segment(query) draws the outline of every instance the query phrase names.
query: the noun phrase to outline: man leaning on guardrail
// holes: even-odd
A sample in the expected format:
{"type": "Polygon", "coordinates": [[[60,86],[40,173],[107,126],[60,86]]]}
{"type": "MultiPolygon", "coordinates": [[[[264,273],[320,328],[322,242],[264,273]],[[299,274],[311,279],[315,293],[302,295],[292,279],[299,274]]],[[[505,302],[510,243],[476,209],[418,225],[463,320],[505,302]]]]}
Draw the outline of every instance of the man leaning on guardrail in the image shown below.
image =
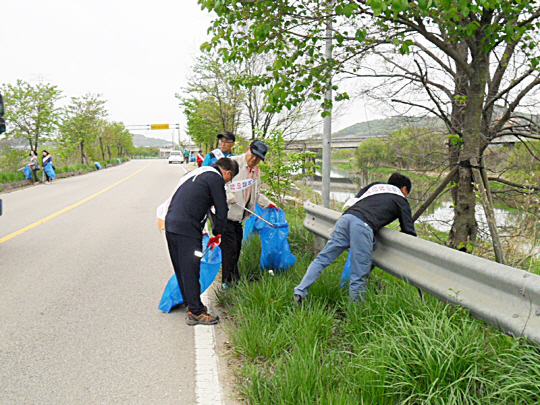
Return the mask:
{"type": "Polygon", "coordinates": [[[308,268],[300,284],[294,288],[293,302],[299,304],[308,294],[308,290],[321,274],[323,270],[335,260],[346,249],[350,249],[351,269],[349,291],[349,296],[351,301],[363,300],[366,288],[366,282],[371,270],[374,242],[374,237],[381,228],[399,218],[401,232],[416,236],[410,207],[407,197],[410,192],[412,185],[409,178],[399,173],[393,173],[387,183],[378,182],[372,183],[360,190],[356,197],[349,200],[346,205],[350,206],[338,220],[327,244],[308,268]]]}

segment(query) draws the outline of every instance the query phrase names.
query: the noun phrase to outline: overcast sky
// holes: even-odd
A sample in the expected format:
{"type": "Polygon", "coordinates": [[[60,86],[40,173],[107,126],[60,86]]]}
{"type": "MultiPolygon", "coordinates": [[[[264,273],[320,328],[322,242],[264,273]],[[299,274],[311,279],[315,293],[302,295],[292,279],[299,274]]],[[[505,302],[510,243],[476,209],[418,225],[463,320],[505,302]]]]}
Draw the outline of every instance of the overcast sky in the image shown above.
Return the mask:
{"type": "MultiPolygon", "coordinates": [[[[206,31],[212,16],[201,10],[196,0],[157,0],[151,1],[123,0],[7,0],[2,2],[0,14],[0,84],[14,84],[18,78],[34,84],[41,80],[58,86],[63,92],[65,104],[72,97],[79,97],[88,93],[99,94],[105,99],[110,121],[122,121],[126,125],[162,123],[180,123],[182,139],[186,139],[185,130],[186,121],[174,95],[186,84],[196,57],[200,54],[199,45],[207,39],[206,31]]],[[[366,119],[363,106],[356,115],[350,108],[348,114],[333,123],[333,132],[366,119]]],[[[171,131],[131,131],[158,138],[171,139],[171,131]]],[[[174,136],[176,141],[179,134],[175,131],[174,136]]]]}

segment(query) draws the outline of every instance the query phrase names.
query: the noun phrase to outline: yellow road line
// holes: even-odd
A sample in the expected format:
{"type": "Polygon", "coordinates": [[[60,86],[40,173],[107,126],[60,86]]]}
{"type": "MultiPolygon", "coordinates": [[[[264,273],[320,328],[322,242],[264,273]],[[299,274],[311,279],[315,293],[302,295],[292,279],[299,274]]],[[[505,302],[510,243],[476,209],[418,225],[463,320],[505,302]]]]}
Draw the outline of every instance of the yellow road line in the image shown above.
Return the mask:
{"type": "Polygon", "coordinates": [[[134,176],[147,168],[152,162],[149,163],[149,164],[134,173],[112,185],[82,200],[49,216],[30,225],[0,239],[0,244],[1,244],[21,234],[42,224],[64,213],[69,211],[94,198],[118,185],[134,176]]]}

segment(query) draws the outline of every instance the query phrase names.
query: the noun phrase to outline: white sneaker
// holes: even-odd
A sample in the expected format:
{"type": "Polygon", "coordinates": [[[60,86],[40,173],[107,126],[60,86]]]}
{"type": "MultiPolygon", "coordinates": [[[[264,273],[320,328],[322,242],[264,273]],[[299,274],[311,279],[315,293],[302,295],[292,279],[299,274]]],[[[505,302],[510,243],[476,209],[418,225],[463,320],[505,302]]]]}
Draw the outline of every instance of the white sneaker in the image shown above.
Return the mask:
{"type": "Polygon", "coordinates": [[[47,181],[43,184],[47,184],[47,185],[51,183],[48,181],[47,181]]]}

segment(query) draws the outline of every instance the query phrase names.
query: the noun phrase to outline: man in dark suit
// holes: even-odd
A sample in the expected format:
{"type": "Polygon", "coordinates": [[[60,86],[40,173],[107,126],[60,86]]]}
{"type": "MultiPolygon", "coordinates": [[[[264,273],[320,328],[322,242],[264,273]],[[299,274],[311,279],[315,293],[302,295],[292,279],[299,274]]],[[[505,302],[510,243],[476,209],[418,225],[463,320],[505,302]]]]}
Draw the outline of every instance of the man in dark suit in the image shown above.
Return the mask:
{"type": "Polygon", "coordinates": [[[215,220],[213,224],[213,231],[214,237],[210,238],[209,245],[219,246],[226,222],[228,210],[225,189],[225,184],[231,180],[238,172],[238,164],[228,158],[222,158],[212,165],[199,168],[188,173],[183,177],[180,184],[170,202],[165,220],[166,237],[170,255],[182,295],[188,311],[187,325],[194,325],[198,324],[209,325],[219,323],[219,317],[208,314],[206,308],[202,303],[200,297],[200,257],[194,253],[201,250],[203,230],[210,207],[215,206],[215,220]]]}

